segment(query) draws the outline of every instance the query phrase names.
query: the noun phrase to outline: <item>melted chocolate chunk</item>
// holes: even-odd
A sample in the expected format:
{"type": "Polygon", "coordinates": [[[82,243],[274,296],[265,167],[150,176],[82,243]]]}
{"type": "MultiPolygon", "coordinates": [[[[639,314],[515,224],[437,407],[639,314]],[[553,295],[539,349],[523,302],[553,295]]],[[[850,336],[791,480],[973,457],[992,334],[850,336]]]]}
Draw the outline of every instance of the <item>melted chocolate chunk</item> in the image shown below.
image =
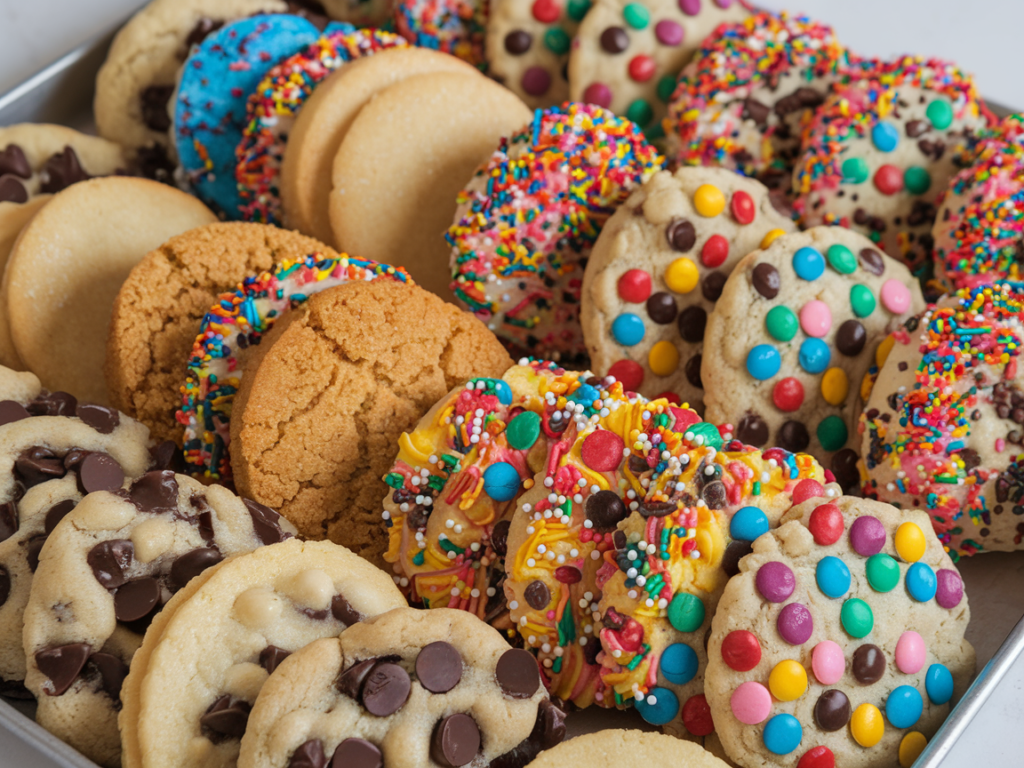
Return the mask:
{"type": "Polygon", "coordinates": [[[530,653],[522,649],[511,649],[504,652],[497,664],[495,672],[498,683],[505,695],[515,699],[531,698],[540,685],[540,676],[536,658],[530,653]]]}
{"type": "Polygon", "coordinates": [[[288,768],[326,768],[327,761],[325,756],[322,742],[318,739],[313,739],[305,742],[296,749],[289,761],[288,768]]]}
{"type": "Polygon", "coordinates": [[[450,644],[443,641],[437,641],[429,644],[423,648],[417,656],[415,663],[415,670],[418,680],[425,689],[433,693],[445,693],[455,687],[462,678],[463,662],[460,653],[450,644]]]}
{"type": "Polygon", "coordinates": [[[111,434],[119,424],[120,415],[118,411],[98,405],[89,403],[78,404],[75,410],[76,416],[86,424],[102,434],[111,434]]]}
{"type": "Polygon", "coordinates": [[[618,494],[609,490],[602,490],[588,497],[585,503],[585,516],[593,525],[594,530],[598,532],[606,532],[614,529],[619,522],[628,516],[628,511],[618,494]]]}
{"type": "Polygon", "coordinates": [[[77,506],[77,501],[71,499],[67,499],[52,506],[46,513],[44,524],[44,531],[47,536],[54,530],[59,522],[77,506]]]}
{"type": "Polygon", "coordinates": [[[334,596],[332,600],[331,611],[332,615],[339,621],[348,626],[362,621],[365,617],[362,613],[354,609],[343,595],[339,594],[334,596]]]}
{"type": "Polygon", "coordinates": [[[41,189],[43,193],[51,194],[59,192],[72,184],[91,178],[83,169],[73,148],[67,145],[63,151],[52,156],[45,162],[40,172],[41,189]]]}
{"type": "Polygon", "coordinates": [[[178,484],[174,474],[171,470],[150,471],[131,484],[129,492],[129,500],[141,512],[156,514],[171,514],[177,512],[178,498],[178,484]]]}
{"type": "Polygon", "coordinates": [[[96,452],[87,455],[80,463],[77,470],[78,488],[84,494],[103,490],[112,491],[119,490],[125,479],[124,471],[114,458],[104,453],[96,452]]]}
{"type": "Polygon", "coordinates": [[[27,489],[46,481],[64,477],[67,471],[63,461],[51,450],[42,446],[35,446],[25,450],[15,461],[14,473],[16,477],[27,489]]]}
{"type": "Polygon", "coordinates": [[[111,654],[100,652],[92,654],[88,660],[88,664],[99,676],[101,689],[116,702],[120,703],[120,695],[123,682],[127,676],[129,668],[121,659],[111,654]]]}
{"type": "Polygon", "coordinates": [[[170,580],[172,588],[177,591],[185,587],[191,579],[203,572],[208,568],[222,561],[224,557],[216,547],[198,548],[184,554],[175,559],[170,570],[170,580]]]}
{"type": "Polygon", "coordinates": [[[251,516],[256,534],[260,541],[265,545],[277,543],[292,538],[292,534],[284,532],[280,525],[280,516],[273,510],[250,499],[242,499],[251,516]]]}
{"type": "Polygon", "coordinates": [[[40,671],[51,681],[52,690],[43,689],[47,695],[59,696],[66,692],[78,677],[91,653],[91,647],[85,643],[73,643],[66,645],[41,650],[35,653],[36,664],[40,671]]]}
{"type": "Polygon", "coordinates": [[[25,154],[20,146],[12,143],[8,145],[4,150],[0,151],[0,175],[10,175],[26,179],[30,178],[32,174],[31,167],[25,154]]]}
{"type": "Polygon", "coordinates": [[[259,654],[259,663],[269,674],[273,674],[277,668],[287,657],[291,655],[291,652],[273,645],[269,645],[259,654]]]}
{"type": "Polygon", "coordinates": [[[357,662],[347,669],[341,672],[335,684],[338,690],[351,698],[359,700],[363,685],[368,675],[379,660],[375,658],[357,662]]]}
{"type": "Polygon", "coordinates": [[[145,577],[126,583],[117,589],[114,597],[115,617],[122,622],[134,622],[146,617],[158,606],[161,596],[161,588],[158,580],[151,577],[145,577]]]}
{"type": "Polygon", "coordinates": [[[400,710],[407,701],[411,691],[411,680],[404,668],[392,662],[381,662],[374,666],[364,680],[361,692],[361,700],[365,710],[378,717],[386,717],[400,710]]]}
{"type": "Polygon", "coordinates": [[[524,596],[527,603],[536,610],[541,610],[547,607],[551,600],[551,594],[549,588],[541,581],[535,580],[529,583],[524,591],[524,596]]]}
{"type": "Polygon", "coordinates": [[[244,735],[247,722],[251,709],[251,705],[241,700],[233,700],[230,695],[225,694],[215,700],[200,718],[200,723],[203,733],[212,741],[217,743],[232,739],[240,739],[244,735]]]}
{"type": "Polygon", "coordinates": [[[473,761],[480,749],[481,737],[477,724],[469,715],[458,713],[444,718],[435,727],[431,741],[431,758],[444,767],[455,768],[466,765],[473,761]]]}
{"type": "Polygon", "coordinates": [[[17,504],[12,501],[0,505],[0,542],[7,540],[17,532],[20,524],[17,504]]]}
{"type": "Polygon", "coordinates": [[[113,589],[122,586],[125,582],[125,572],[130,566],[134,558],[134,546],[130,540],[121,539],[101,542],[93,547],[87,556],[87,561],[96,579],[104,588],[113,589]]]}
{"type": "Polygon", "coordinates": [[[31,415],[25,407],[14,401],[8,400],[0,401],[0,426],[16,422],[29,417],[31,415]]]}
{"type": "Polygon", "coordinates": [[[490,538],[491,546],[498,555],[504,557],[507,553],[508,534],[510,527],[510,521],[506,520],[500,520],[494,526],[491,532],[490,538]]]}

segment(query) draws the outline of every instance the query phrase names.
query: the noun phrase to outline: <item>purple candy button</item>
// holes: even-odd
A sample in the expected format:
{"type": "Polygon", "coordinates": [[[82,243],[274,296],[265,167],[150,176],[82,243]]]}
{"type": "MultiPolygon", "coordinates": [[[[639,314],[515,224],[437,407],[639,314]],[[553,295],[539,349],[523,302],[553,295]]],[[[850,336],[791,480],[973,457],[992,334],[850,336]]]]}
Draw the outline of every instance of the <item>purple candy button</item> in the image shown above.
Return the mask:
{"type": "Polygon", "coordinates": [[[809,640],[813,631],[813,620],[809,611],[804,605],[797,603],[790,603],[781,610],[777,620],[777,626],[779,633],[786,642],[792,645],[801,645],[809,640]]]}
{"type": "Polygon", "coordinates": [[[854,521],[850,528],[849,535],[852,546],[857,553],[866,557],[879,553],[885,544],[886,534],[883,524],[876,518],[872,516],[864,516],[854,521]]]}
{"type": "Polygon", "coordinates": [[[684,36],[684,28],[674,20],[664,19],[657,22],[655,26],[655,34],[658,41],[665,46],[675,47],[682,43],[684,36]]]}
{"type": "Polygon", "coordinates": [[[538,66],[530,66],[524,73],[521,82],[523,89],[527,94],[535,96],[540,96],[546,93],[550,87],[551,83],[551,77],[548,71],[542,67],[538,66]]]}
{"type": "Polygon", "coordinates": [[[791,596],[795,588],[795,577],[791,569],[783,563],[776,561],[772,561],[762,566],[757,572],[755,581],[758,590],[768,601],[778,603],[783,602],[791,596]]]}
{"type": "Polygon", "coordinates": [[[700,12],[701,0],[678,0],[678,4],[681,11],[685,14],[691,16],[695,16],[700,12]]]}
{"type": "Polygon", "coordinates": [[[583,102],[593,104],[605,108],[609,108],[612,101],[612,93],[610,88],[603,83],[595,82],[587,86],[583,95],[583,102]]]}
{"type": "Polygon", "coordinates": [[[940,569],[937,573],[937,582],[936,601],[942,608],[951,609],[957,606],[963,597],[963,585],[961,577],[956,571],[949,569],[940,569]]]}

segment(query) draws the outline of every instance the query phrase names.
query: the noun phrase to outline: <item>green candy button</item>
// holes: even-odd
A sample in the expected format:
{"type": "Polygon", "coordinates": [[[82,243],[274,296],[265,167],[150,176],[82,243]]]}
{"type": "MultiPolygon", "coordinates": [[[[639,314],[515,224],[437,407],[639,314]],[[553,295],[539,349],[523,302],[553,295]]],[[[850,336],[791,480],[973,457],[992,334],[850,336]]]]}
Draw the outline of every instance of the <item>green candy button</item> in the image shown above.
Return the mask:
{"type": "Polygon", "coordinates": [[[719,450],[723,444],[723,440],[718,429],[714,424],[707,422],[698,422],[686,428],[684,435],[692,433],[694,442],[698,438],[702,438],[702,445],[719,450]]]}
{"type": "Polygon", "coordinates": [[[858,598],[852,598],[845,601],[841,610],[841,622],[845,630],[851,637],[859,639],[869,634],[873,628],[873,616],[870,606],[864,601],[858,598]]]}
{"type": "Polygon", "coordinates": [[[871,315],[876,306],[876,300],[870,288],[862,284],[856,284],[851,287],[850,294],[850,302],[855,315],[862,318],[871,315]]]}
{"type": "Polygon", "coordinates": [[[563,30],[559,28],[551,28],[545,33],[544,38],[546,47],[555,54],[565,54],[569,49],[571,41],[569,35],[563,30]]]}
{"type": "Polygon", "coordinates": [[[630,3],[623,9],[623,17],[628,24],[635,29],[640,30],[646,28],[650,21],[650,11],[645,7],[638,3],[630,3]]]}
{"type": "Polygon", "coordinates": [[[590,9],[592,3],[588,0],[569,0],[567,7],[568,16],[573,20],[578,22],[581,21],[590,9]]]}
{"type": "Polygon", "coordinates": [[[510,446],[517,450],[526,450],[532,447],[539,437],[541,421],[539,414],[532,411],[523,411],[512,419],[507,426],[505,432],[506,438],[510,446]]]}
{"type": "Polygon", "coordinates": [[[930,103],[926,109],[926,115],[932,124],[936,129],[943,130],[947,128],[951,125],[953,118],[953,111],[951,105],[946,101],[942,99],[936,99],[930,103]]]}
{"type": "Polygon", "coordinates": [[[625,116],[633,122],[643,129],[650,123],[653,118],[653,110],[650,104],[644,99],[637,99],[628,106],[625,116]]]}
{"type": "Polygon", "coordinates": [[[842,163],[843,183],[860,184],[866,182],[869,177],[869,169],[866,162],[860,158],[849,158],[842,163]]]}
{"type": "Polygon", "coordinates": [[[837,451],[845,445],[848,437],[848,430],[846,425],[840,417],[835,415],[830,415],[821,421],[817,428],[817,437],[823,448],[827,451],[837,451]]]}
{"type": "Polygon", "coordinates": [[[656,89],[657,97],[664,102],[668,102],[674,92],[676,85],[676,78],[670,75],[666,75],[659,79],[656,89]]]}
{"type": "Polygon", "coordinates": [[[880,553],[870,556],[866,563],[866,573],[869,584],[875,591],[885,593],[895,588],[900,579],[900,571],[899,566],[895,559],[884,553],[880,553]]]}
{"type": "Polygon", "coordinates": [[[787,306],[776,306],[767,313],[766,324],[769,334],[778,341],[790,341],[796,334],[799,324],[797,317],[787,306]]]}
{"type": "Polygon", "coordinates": [[[904,183],[907,190],[911,193],[917,195],[924,194],[930,188],[932,180],[930,174],[925,168],[918,166],[912,166],[907,168],[904,174],[904,183]]]}
{"type": "Polygon", "coordinates": [[[705,618],[705,608],[703,603],[697,596],[686,593],[679,593],[674,596],[668,607],[668,617],[671,624],[677,631],[686,633],[695,632],[701,627],[705,618]]]}
{"type": "Polygon", "coordinates": [[[856,258],[851,250],[845,246],[837,243],[830,246],[827,252],[827,261],[835,270],[841,274],[851,274],[856,270],[857,266],[856,258]]]}

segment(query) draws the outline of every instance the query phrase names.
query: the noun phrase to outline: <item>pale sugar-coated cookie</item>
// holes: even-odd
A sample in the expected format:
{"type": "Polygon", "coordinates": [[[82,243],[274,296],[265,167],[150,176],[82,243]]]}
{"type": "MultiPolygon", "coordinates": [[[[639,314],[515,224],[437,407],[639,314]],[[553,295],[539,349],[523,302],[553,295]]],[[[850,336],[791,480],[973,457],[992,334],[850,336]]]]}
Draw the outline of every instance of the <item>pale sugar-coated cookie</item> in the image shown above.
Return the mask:
{"type": "MultiPolygon", "coordinates": [[[[31,218],[49,199],[51,195],[37,195],[28,203],[0,203],[0,275],[5,267],[12,248],[23,227],[31,218]]],[[[24,370],[24,364],[18,355],[11,338],[6,309],[0,309],[0,364],[16,370],[24,370]]]]}
{"type": "Polygon", "coordinates": [[[631,730],[606,729],[598,732],[576,737],[545,752],[529,764],[527,768],[588,768],[596,762],[606,765],[642,765],[651,768],[678,768],[680,764],[693,768],[723,768],[728,764],[694,743],[680,741],[667,735],[631,730]]]}

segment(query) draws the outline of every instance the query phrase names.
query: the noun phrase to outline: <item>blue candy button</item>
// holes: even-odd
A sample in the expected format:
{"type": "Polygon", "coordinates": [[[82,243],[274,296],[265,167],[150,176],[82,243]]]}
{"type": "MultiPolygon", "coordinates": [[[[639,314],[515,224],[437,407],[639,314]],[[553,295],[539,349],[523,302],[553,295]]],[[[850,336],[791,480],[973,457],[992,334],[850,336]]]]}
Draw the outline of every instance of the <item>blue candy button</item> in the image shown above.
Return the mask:
{"type": "Polygon", "coordinates": [[[923,700],[921,694],[913,687],[906,685],[901,685],[894,689],[887,699],[885,705],[885,714],[890,723],[895,727],[900,729],[909,728],[916,724],[923,712],[923,700]]]}
{"type": "Polygon", "coordinates": [[[937,588],[937,580],[934,572],[931,567],[922,562],[915,562],[909,568],[906,575],[906,582],[907,588],[913,598],[919,602],[927,602],[935,596],[937,588]]]}
{"type": "Polygon", "coordinates": [[[779,354],[773,346],[766,344],[760,344],[751,349],[746,360],[746,367],[751,376],[759,380],[769,379],[779,371],[781,364],[781,359],[779,354]]]}
{"type": "Polygon", "coordinates": [[[654,687],[643,700],[637,700],[635,706],[637,710],[646,721],[654,725],[660,726],[666,724],[676,717],[680,708],[678,698],[671,690],[661,687],[654,687]],[[649,700],[654,699],[654,704],[649,700]]]}
{"type": "Polygon", "coordinates": [[[625,346],[633,346],[637,344],[644,338],[645,332],[645,326],[643,320],[635,314],[631,313],[622,313],[613,321],[611,329],[613,336],[618,344],[625,346]]]}
{"type": "Polygon", "coordinates": [[[825,260],[822,254],[816,249],[810,246],[801,248],[794,254],[792,262],[793,267],[798,276],[803,279],[809,281],[813,281],[819,278],[823,273],[825,269],[825,260]]]}
{"type": "Polygon", "coordinates": [[[899,134],[897,129],[893,124],[883,121],[876,124],[872,129],[872,142],[881,152],[890,152],[894,150],[898,144],[899,140],[899,134]]]}
{"type": "Polygon", "coordinates": [[[807,372],[813,374],[821,373],[828,368],[831,357],[831,352],[827,344],[819,338],[806,338],[801,344],[798,359],[801,367],[807,372]]]}
{"type": "Polygon", "coordinates": [[[756,506],[746,506],[737,511],[733,516],[730,525],[730,535],[733,539],[743,541],[753,541],[760,536],[769,531],[769,522],[764,512],[756,506]]]}
{"type": "Polygon", "coordinates": [[[698,670],[698,658],[696,652],[688,645],[684,643],[675,643],[665,649],[660,660],[659,668],[663,676],[671,683],[681,685],[688,683],[694,678],[698,670]]]}
{"type": "Polygon", "coordinates": [[[486,469],[483,474],[484,486],[484,492],[493,500],[501,502],[509,501],[515,498],[519,491],[521,483],[518,472],[511,464],[504,462],[497,462],[486,469]]]}
{"type": "Polygon", "coordinates": [[[932,704],[939,705],[947,703],[953,695],[954,685],[952,674],[943,664],[935,663],[928,668],[925,678],[926,693],[932,704]]]}
{"type": "Polygon", "coordinates": [[[799,746],[802,739],[802,727],[798,719],[792,715],[784,713],[772,717],[767,723],[763,732],[763,740],[767,749],[773,753],[781,755],[789,754],[799,746]]]}
{"type": "Polygon", "coordinates": [[[827,556],[818,561],[816,568],[816,581],[820,591],[830,598],[839,598],[845,596],[851,586],[851,576],[848,566],[840,559],[833,556],[827,556]]]}

